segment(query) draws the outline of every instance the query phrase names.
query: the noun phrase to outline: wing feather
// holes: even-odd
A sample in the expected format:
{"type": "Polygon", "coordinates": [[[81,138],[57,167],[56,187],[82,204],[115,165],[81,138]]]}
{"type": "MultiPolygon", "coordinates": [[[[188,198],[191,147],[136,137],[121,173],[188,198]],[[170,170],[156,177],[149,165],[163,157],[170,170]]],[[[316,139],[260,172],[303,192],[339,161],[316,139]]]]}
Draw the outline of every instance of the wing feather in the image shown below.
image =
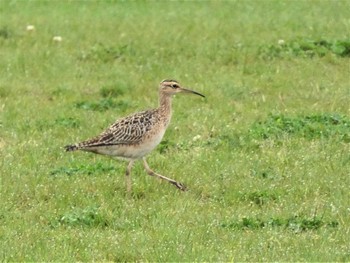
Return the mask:
{"type": "Polygon", "coordinates": [[[122,119],[118,120],[114,123],[106,130],[98,136],[89,140],[82,142],[77,145],[80,148],[86,148],[98,146],[123,145],[121,144],[135,144],[141,141],[147,132],[151,130],[157,120],[154,116],[153,111],[155,110],[148,110],[126,117],[122,119]]]}

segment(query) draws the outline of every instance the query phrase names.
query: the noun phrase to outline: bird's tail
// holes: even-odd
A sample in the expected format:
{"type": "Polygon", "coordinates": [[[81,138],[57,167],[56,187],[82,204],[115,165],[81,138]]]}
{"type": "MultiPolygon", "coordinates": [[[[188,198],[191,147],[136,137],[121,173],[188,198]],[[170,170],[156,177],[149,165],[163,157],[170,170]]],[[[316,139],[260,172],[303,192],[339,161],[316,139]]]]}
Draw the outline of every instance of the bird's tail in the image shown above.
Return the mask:
{"type": "Polygon", "coordinates": [[[65,146],[64,147],[65,151],[74,151],[79,149],[80,148],[76,145],[67,145],[65,146]]]}

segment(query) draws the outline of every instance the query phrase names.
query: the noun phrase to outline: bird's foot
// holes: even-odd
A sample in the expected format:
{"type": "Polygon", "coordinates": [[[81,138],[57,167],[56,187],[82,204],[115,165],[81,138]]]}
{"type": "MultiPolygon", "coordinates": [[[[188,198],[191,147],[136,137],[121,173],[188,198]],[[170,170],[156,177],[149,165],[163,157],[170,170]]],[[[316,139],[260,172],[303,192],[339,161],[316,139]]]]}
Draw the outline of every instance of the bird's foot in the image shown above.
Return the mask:
{"type": "Polygon", "coordinates": [[[180,190],[183,191],[187,191],[187,187],[183,184],[179,182],[170,182],[173,184],[180,190]]]}

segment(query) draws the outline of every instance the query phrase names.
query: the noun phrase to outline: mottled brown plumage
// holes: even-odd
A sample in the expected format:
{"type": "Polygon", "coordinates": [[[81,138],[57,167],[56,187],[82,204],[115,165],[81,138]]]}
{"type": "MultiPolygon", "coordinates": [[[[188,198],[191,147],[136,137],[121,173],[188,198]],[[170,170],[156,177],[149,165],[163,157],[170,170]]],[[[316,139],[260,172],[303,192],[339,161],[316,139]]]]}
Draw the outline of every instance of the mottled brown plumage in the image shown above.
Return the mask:
{"type": "Polygon", "coordinates": [[[134,161],[142,158],[146,170],[149,175],[156,176],[173,184],[181,190],[185,190],[184,185],[169,178],[163,176],[152,171],[149,167],[144,156],[154,149],[160,142],[171,119],[171,107],[172,95],[182,92],[185,93],[192,93],[204,97],[204,95],[188,89],[181,88],[178,82],[174,80],[165,80],[160,83],[159,96],[159,106],[158,108],[137,113],[118,120],[98,136],[88,140],[72,145],[65,146],[66,151],[70,151],[81,150],[106,155],[117,158],[122,158],[130,160],[126,173],[127,179],[127,190],[131,191],[130,173],[134,161]]]}
{"type": "MultiPolygon", "coordinates": [[[[122,119],[118,120],[114,123],[106,130],[98,136],[88,140],[79,143],[74,145],[66,146],[67,151],[74,150],[82,150],[87,151],[98,152],[99,147],[116,147],[126,145],[133,146],[140,145],[148,136],[152,134],[157,126],[158,123],[162,122],[162,117],[158,109],[154,109],[141,112],[128,116],[122,119]]],[[[133,158],[138,156],[127,156],[122,154],[118,157],[129,158],[133,158]]]]}

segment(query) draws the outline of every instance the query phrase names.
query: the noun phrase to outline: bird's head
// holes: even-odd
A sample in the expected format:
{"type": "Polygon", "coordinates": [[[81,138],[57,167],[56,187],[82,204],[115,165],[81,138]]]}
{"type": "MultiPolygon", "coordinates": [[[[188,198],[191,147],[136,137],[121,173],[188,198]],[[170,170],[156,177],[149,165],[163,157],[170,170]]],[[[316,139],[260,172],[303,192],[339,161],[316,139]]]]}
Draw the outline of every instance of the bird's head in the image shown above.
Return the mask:
{"type": "Polygon", "coordinates": [[[160,84],[160,92],[163,94],[169,95],[169,96],[173,95],[177,93],[190,93],[195,94],[200,96],[205,97],[205,96],[195,91],[189,89],[183,88],[180,85],[176,80],[172,80],[166,79],[167,80],[163,80],[160,84]]]}

